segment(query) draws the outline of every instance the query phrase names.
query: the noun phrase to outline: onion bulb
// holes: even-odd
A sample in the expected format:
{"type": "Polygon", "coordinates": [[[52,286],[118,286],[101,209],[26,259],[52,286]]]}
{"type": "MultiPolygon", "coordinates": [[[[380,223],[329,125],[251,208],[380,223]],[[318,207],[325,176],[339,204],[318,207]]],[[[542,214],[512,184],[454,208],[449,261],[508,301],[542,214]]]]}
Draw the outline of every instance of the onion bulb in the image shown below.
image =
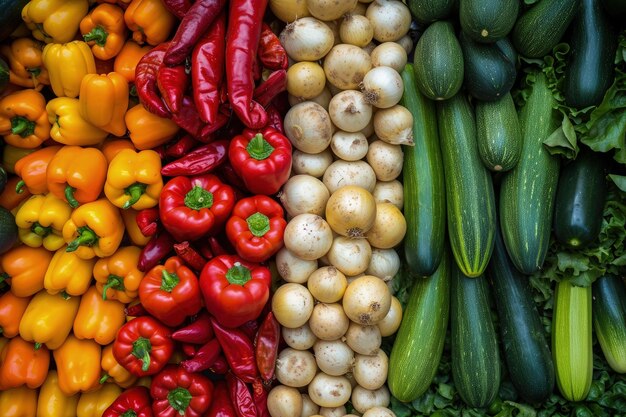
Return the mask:
{"type": "Polygon", "coordinates": [[[343,90],[352,89],[356,89],[365,75],[371,68],[371,60],[370,55],[359,47],[354,45],[344,44],[338,44],[332,48],[325,57],[323,65],[327,80],[336,87],[343,90]]]}
{"type": "Polygon", "coordinates": [[[304,213],[296,216],[289,221],[284,231],[284,241],[285,247],[299,257],[306,260],[315,260],[325,255],[331,247],[333,238],[332,230],[327,222],[321,217],[317,215],[308,213],[304,213]]]}
{"type": "Polygon", "coordinates": [[[328,113],[323,107],[316,103],[309,101],[297,104],[289,110],[285,116],[284,123],[285,133],[295,148],[303,152],[311,153],[315,154],[321,152],[327,148],[331,141],[333,130],[331,120],[328,113]]]}
{"type": "Polygon", "coordinates": [[[340,24],[339,29],[340,38],[343,43],[354,45],[360,47],[364,47],[372,41],[373,37],[373,28],[368,18],[363,15],[349,13],[345,15],[340,24]]]}
{"type": "Polygon", "coordinates": [[[386,281],[392,279],[398,272],[401,265],[401,261],[399,255],[394,249],[386,249],[372,248],[372,256],[369,265],[365,272],[367,275],[373,275],[386,281]]]}
{"type": "Polygon", "coordinates": [[[302,409],[302,397],[297,388],[290,387],[283,385],[277,385],[268,393],[267,406],[269,412],[272,417],[299,417],[302,409]]]}
{"type": "Polygon", "coordinates": [[[381,407],[377,406],[369,409],[364,413],[363,413],[362,417],[396,417],[396,414],[391,410],[385,407],[381,407]]]}
{"type": "Polygon", "coordinates": [[[370,192],[361,187],[348,185],[340,188],[331,194],[326,206],[326,219],[332,230],[341,235],[353,238],[363,237],[373,225],[376,218],[376,204],[374,199],[370,192]]]}
{"type": "Polygon", "coordinates": [[[376,111],[373,118],[374,128],[376,134],[378,138],[388,143],[396,145],[407,145],[414,146],[413,133],[413,117],[410,111],[402,105],[397,104],[392,107],[376,111]]]}
{"type": "Polygon", "coordinates": [[[362,325],[352,322],[349,327],[345,335],[345,341],[351,349],[357,353],[367,355],[374,355],[379,349],[382,342],[382,336],[379,328],[375,325],[362,325]]]}
{"type": "Polygon", "coordinates": [[[365,96],[365,101],[370,104],[378,108],[388,108],[398,104],[403,95],[404,85],[400,74],[393,68],[386,66],[379,66],[371,69],[364,77],[361,88],[365,96]]]}
{"type": "Polygon", "coordinates": [[[407,34],[397,41],[398,45],[402,46],[405,50],[406,53],[409,54],[413,51],[413,41],[410,35],[407,34]]]}
{"type": "Polygon", "coordinates": [[[316,62],[302,61],[289,67],[287,74],[287,90],[289,94],[306,99],[310,99],[316,97],[322,93],[325,87],[326,81],[325,73],[320,65],[316,62]]]}
{"type": "Polygon", "coordinates": [[[307,213],[315,214],[320,216],[324,215],[327,202],[330,196],[329,192],[325,185],[318,179],[310,175],[294,175],[287,180],[279,194],[279,198],[288,215],[294,217],[300,214],[307,213]]]}
{"type": "Polygon", "coordinates": [[[398,299],[394,296],[392,296],[392,301],[390,309],[388,313],[383,320],[381,320],[376,326],[380,329],[381,336],[386,337],[394,334],[398,329],[401,323],[402,319],[402,308],[400,303],[398,299]]]}
{"type": "Polygon", "coordinates": [[[325,86],[321,93],[315,97],[308,99],[304,99],[301,97],[297,97],[288,93],[288,97],[289,105],[292,107],[299,103],[306,101],[311,101],[316,103],[322,106],[326,110],[328,110],[328,106],[332,95],[329,89],[325,86]]]}
{"type": "Polygon", "coordinates": [[[325,303],[334,303],[339,301],[343,296],[344,291],[347,286],[347,279],[343,273],[333,266],[323,266],[310,274],[307,283],[307,287],[314,298],[319,301],[325,303]]]}
{"type": "Polygon", "coordinates": [[[323,372],[319,372],[310,383],[308,387],[308,393],[312,401],[322,407],[338,407],[343,405],[350,399],[352,388],[349,380],[344,376],[334,376],[328,375],[323,372]]]}
{"type": "Polygon", "coordinates": [[[317,364],[315,358],[312,353],[307,350],[298,350],[291,348],[285,348],[279,354],[276,361],[275,373],[278,381],[284,385],[297,388],[308,385],[315,375],[317,371],[317,364]]]}
{"type": "Polygon", "coordinates": [[[346,289],[342,302],[345,313],[350,319],[358,324],[367,325],[378,324],[387,314],[391,305],[391,294],[387,286],[384,281],[377,277],[369,275],[364,275],[351,282],[346,289]]]}
{"type": "Polygon", "coordinates": [[[324,21],[329,21],[338,19],[351,10],[356,6],[358,0],[343,0],[339,1],[335,0],[307,0],[307,7],[312,16],[324,21]]]}
{"type": "Polygon", "coordinates": [[[345,90],[333,96],[329,104],[329,108],[328,113],[333,124],[342,130],[349,132],[357,132],[365,128],[372,118],[372,106],[366,100],[366,96],[358,90],[345,90]]]}
{"type": "Polygon", "coordinates": [[[402,211],[404,197],[403,190],[403,186],[401,182],[397,180],[393,180],[391,181],[377,181],[374,189],[372,193],[377,203],[383,202],[392,203],[402,211]]]}
{"type": "Polygon", "coordinates": [[[305,283],[310,275],[318,269],[318,262],[315,260],[305,260],[296,256],[290,251],[287,248],[283,247],[276,253],[276,267],[279,274],[286,282],[305,283]]]}
{"type": "Polygon", "coordinates": [[[366,158],[367,162],[371,165],[376,175],[378,181],[391,181],[396,179],[401,173],[403,165],[403,151],[400,145],[396,145],[390,144],[381,140],[376,140],[369,144],[368,151],[366,158]]]}
{"type": "Polygon", "coordinates": [[[307,394],[303,393],[302,396],[303,405],[302,406],[301,414],[295,417],[311,417],[315,415],[319,415],[319,411],[320,407],[313,402],[307,394]]]}
{"type": "Polygon", "coordinates": [[[294,283],[286,283],[278,288],[275,292],[272,298],[272,311],[277,320],[282,326],[290,328],[296,328],[306,324],[313,310],[314,304],[313,298],[307,288],[300,284],[294,283]]]}
{"type": "Polygon", "coordinates": [[[397,41],[408,33],[411,22],[411,14],[409,9],[401,0],[376,0],[368,6],[366,13],[366,17],[370,20],[374,29],[374,39],[380,42],[397,41]]]}
{"type": "Polygon", "coordinates": [[[346,332],[349,326],[350,321],[346,315],[341,304],[335,303],[317,303],[315,306],[309,319],[309,327],[318,339],[325,340],[336,340],[342,337],[346,332]]]}
{"type": "Polygon", "coordinates": [[[371,56],[373,67],[386,66],[393,68],[399,73],[403,71],[408,60],[408,56],[406,50],[396,42],[384,42],[379,45],[372,51],[371,56]]]}
{"type": "Polygon", "coordinates": [[[339,339],[331,341],[318,340],[313,346],[316,362],[321,371],[334,376],[343,375],[350,371],[354,358],[354,352],[345,342],[339,339]]]}
{"type": "Polygon", "coordinates": [[[311,348],[317,340],[316,336],[313,333],[310,328],[307,322],[301,326],[295,328],[291,328],[283,326],[281,328],[281,334],[287,345],[295,349],[300,350],[307,350],[311,348]]]}
{"type": "Polygon", "coordinates": [[[376,176],[371,166],[366,162],[361,160],[357,161],[348,161],[336,160],[330,165],[324,173],[322,180],[331,194],[343,186],[348,185],[355,185],[363,188],[372,193],[376,184],[376,176]]]}
{"type": "Polygon", "coordinates": [[[317,178],[321,178],[329,167],[333,162],[333,157],[331,149],[327,148],[323,151],[318,153],[308,153],[297,150],[294,151],[292,157],[292,168],[293,174],[306,174],[317,178]]]}
{"type": "Polygon", "coordinates": [[[346,132],[338,129],[333,135],[331,139],[330,147],[333,153],[340,159],[346,161],[356,161],[365,157],[369,146],[366,136],[361,132],[346,132]]]}
{"type": "Polygon", "coordinates": [[[347,276],[354,276],[363,272],[367,269],[371,260],[372,252],[371,244],[365,239],[355,239],[343,236],[336,236],[333,240],[331,247],[326,255],[330,263],[347,276]]]}
{"type": "Polygon", "coordinates": [[[325,24],[319,20],[313,17],[299,17],[299,18],[286,26],[279,35],[280,41],[289,57],[295,61],[317,61],[323,58],[329,52],[333,45],[334,40],[334,36],[330,28],[325,24]]]}
{"type": "Polygon", "coordinates": [[[376,390],[383,386],[387,378],[388,364],[388,357],[382,349],[379,349],[375,355],[363,355],[359,354],[355,355],[355,359],[353,369],[353,374],[358,384],[364,388],[371,390],[376,390]]]}
{"type": "Polygon", "coordinates": [[[405,236],[407,227],[406,220],[400,210],[394,205],[390,203],[376,203],[376,216],[374,224],[371,229],[368,230],[365,235],[370,244],[374,247],[384,249],[389,249],[394,247],[400,243],[405,236]]]}

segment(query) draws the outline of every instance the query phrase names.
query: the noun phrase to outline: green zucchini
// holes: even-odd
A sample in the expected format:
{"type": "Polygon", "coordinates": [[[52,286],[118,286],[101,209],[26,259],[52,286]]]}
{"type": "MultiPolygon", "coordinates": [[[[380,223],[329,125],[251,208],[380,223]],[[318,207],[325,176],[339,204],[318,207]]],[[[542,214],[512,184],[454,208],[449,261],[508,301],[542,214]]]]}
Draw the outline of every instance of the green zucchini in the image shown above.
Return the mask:
{"type": "Polygon", "coordinates": [[[555,101],[549,89],[544,73],[537,71],[532,74],[535,79],[526,103],[519,113],[520,124],[522,131],[522,150],[520,159],[515,167],[503,175],[500,188],[499,205],[500,223],[505,245],[513,263],[522,273],[531,274],[538,270],[543,264],[549,245],[556,191],[559,173],[559,159],[548,152],[542,142],[560,126],[555,108],[555,101]]]}
{"type": "Polygon", "coordinates": [[[16,243],[18,236],[18,229],[13,214],[8,210],[0,206],[0,254],[1,254],[9,250],[16,243]]]}
{"type": "Polygon", "coordinates": [[[500,50],[508,59],[509,61],[513,63],[517,70],[519,66],[518,54],[510,39],[507,37],[499,39],[495,44],[500,50]]]}
{"type": "Polygon", "coordinates": [[[520,274],[510,261],[500,234],[497,232],[494,250],[487,272],[493,291],[495,303],[497,308],[501,338],[510,379],[521,397],[527,402],[534,404],[542,402],[550,396],[553,390],[555,382],[554,367],[549,345],[545,333],[533,296],[529,278],[520,274]]]}
{"type": "Polygon", "coordinates": [[[624,374],[626,371],[626,286],[622,280],[618,277],[612,276],[605,276],[597,279],[592,286],[592,293],[593,297],[592,306],[593,323],[596,336],[606,359],[611,368],[616,372],[624,374]]]}
{"type": "Polygon", "coordinates": [[[2,11],[0,14],[0,42],[6,40],[17,27],[22,23],[21,12],[23,8],[30,0],[0,0],[0,10],[2,11]]]}
{"type": "Polygon", "coordinates": [[[498,100],[489,102],[477,101],[475,110],[476,118],[478,150],[481,158],[486,167],[492,171],[503,172],[510,170],[517,164],[521,156],[522,144],[521,130],[516,109],[510,93],[506,93],[503,97],[498,100]]]}
{"type": "Polygon", "coordinates": [[[423,394],[429,387],[437,370],[442,355],[448,323],[450,298],[450,260],[446,253],[438,268],[432,276],[424,278],[416,278],[410,293],[408,301],[403,313],[402,321],[399,328],[390,354],[387,384],[392,395],[403,402],[411,402],[423,394]]]}
{"type": "Polygon", "coordinates": [[[451,22],[447,21],[437,21],[428,26],[418,41],[414,53],[414,68],[417,86],[425,96],[433,100],[445,100],[455,95],[460,89],[463,83],[464,71],[463,53],[451,22]]]}
{"type": "Polygon", "coordinates": [[[489,305],[488,283],[485,277],[469,278],[463,275],[459,269],[453,265],[451,279],[450,311],[451,333],[451,364],[453,381],[459,394],[464,402],[471,407],[485,408],[495,399],[498,392],[501,380],[501,368],[498,341],[492,320],[489,305]]]}
{"type": "Polygon", "coordinates": [[[414,146],[404,146],[403,178],[404,198],[403,212],[407,223],[407,230],[403,243],[406,263],[411,273],[421,276],[430,276],[436,271],[443,256],[446,226],[445,186],[443,172],[443,165],[438,135],[435,106],[433,102],[422,95],[417,88],[412,65],[407,64],[401,75],[404,83],[404,91],[402,103],[413,115],[413,128],[414,146]]]}
{"type": "Polygon", "coordinates": [[[511,31],[517,19],[519,8],[519,0],[461,0],[459,14],[461,28],[469,37],[478,42],[492,43],[505,36],[511,31]]]}
{"type": "Polygon", "coordinates": [[[593,375],[592,330],[592,287],[575,287],[567,280],[563,280],[558,283],[554,292],[554,306],[552,324],[552,351],[555,368],[556,380],[560,393],[569,401],[580,401],[585,399],[590,389],[593,375]]]}
{"type": "Polygon", "coordinates": [[[603,212],[607,189],[604,167],[605,162],[600,154],[584,148],[574,161],[563,167],[558,184],[555,203],[554,224],[554,235],[559,242],[572,248],[580,248],[586,246],[597,238],[600,232],[603,218],[603,212]]]}
{"type": "Polygon", "coordinates": [[[573,19],[578,7],[579,0],[542,0],[523,13],[518,19],[512,31],[512,39],[516,48],[521,55],[532,58],[540,58],[551,52],[552,48],[558,44],[573,19]]]}
{"type": "Polygon", "coordinates": [[[428,23],[447,18],[452,12],[455,6],[456,0],[408,0],[407,3],[412,15],[419,21],[423,23],[428,23]]]}
{"type": "Polygon", "coordinates": [[[466,97],[462,92],[450,99],[437,104],[437,115],[443,160],[446,196],[448,237],[457,264],[463,273],[470,277],[478,277],[483,273],[487,266],[493,247],[496,224],[496,213],[494,191],[491,175],[482,162],[478,151],[475,121],[473,111],[466,97]]]}

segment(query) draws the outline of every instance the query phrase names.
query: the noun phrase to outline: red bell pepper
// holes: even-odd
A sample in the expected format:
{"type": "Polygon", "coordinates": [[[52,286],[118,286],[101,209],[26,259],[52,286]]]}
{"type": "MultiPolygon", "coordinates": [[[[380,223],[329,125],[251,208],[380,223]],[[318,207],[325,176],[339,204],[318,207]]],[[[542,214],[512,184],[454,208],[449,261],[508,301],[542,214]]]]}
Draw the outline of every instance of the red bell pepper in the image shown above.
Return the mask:
{"type": "Polygon", "coordinates": [[[221,182],[216,176],[208,174],[198,176],[188,177],[181,176],[175,177],[166,183],[161,192],[159,204],[160,215],[163,226],[177,241],[196,240],[208,234],[216,233],[224,225],[232,210],[235,202],[235,193],[231,187],[221,182]]]}
{"type": "Polygon", "coordinates": [[[171,330],[150,316],[141,316],[133,319],[124,324],[119,330],[113,345],[113,354],[118,363],[132,374],[139,377],[157,374],[168,362],[174,352],[174,343],[171,338],[171,330]]]}
{"type": "Polygon", "coordinates": [[[248,190],[255,194],[271,195],[277,193],[289,177],[292,165],[291,146],[289,139],[274,128],[267,127],[259,131],[245,129],[242,134],[235,137],[230,141],[228,156],[234,170],[242,179],[248,190]]]}
{"type": "Polygon", "coordinates": [[[174,256],[166,260],[165,264],[153,267],[143,278],[139,286],[139,298],[141,303],[148,312],[167,326],[175,327],[183,323],[186,318],[199,312],[202,306],[202,301],[197,277],[189,267],[185,266],[181,258],[174,256]]]}
{"type": "Polygon", "coordinates": [[[226,235],[240,257],[251,262],[264,262],[281,249],[283,245],[283,236],[287,223],[285,219],[283,210],[279,203],[263,194],[239,200],[235,205],[231,216],[226,225],[226,235]]]}
{"type": "Polygon", "coordinates": [[[233,255],[220,255],[208,261],[201,273],[200,280],[200,285],[207,310],[212,314],[219,323],[227,327],[237,327],[248,321],[257,319],[264,307],[269,297],[269,288],[271,284],[271,274],[269,268],[245,260],[233,255]]]}
{"type": "Polygon", "coordinates": [[[108,408],[103,412],[102,417],[153,417],[151,406],[151,401],[148,389],[143,386],[136,386],[126,390],[120,394],[108,408]]]}
{"type": "Polygon", "coordinates": [[[195,417],[203,416],[210,406],[213,394],[213,384],[209,378],[203,375],[195,373],[190,373],[181,368],[174,365],[168,365],[151,380],[150,391],[153,401],[152,408],[155,417],[172,417],[176,416],[195,417]]]}

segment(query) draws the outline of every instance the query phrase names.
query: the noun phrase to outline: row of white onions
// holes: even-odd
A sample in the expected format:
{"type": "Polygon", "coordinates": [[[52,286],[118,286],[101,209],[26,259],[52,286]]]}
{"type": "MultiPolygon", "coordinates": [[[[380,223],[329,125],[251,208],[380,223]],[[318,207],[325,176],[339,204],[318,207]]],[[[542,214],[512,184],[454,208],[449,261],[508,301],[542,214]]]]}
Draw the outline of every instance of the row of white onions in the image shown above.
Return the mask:
{"type": "Polygon", "coordinates": [[[340,1],[328,0],[269,0],[275,15],[287,23],[280,37],[291,60],[287,86],[291,108],[284,119],[285,130],[294,147],[292,176],[283,187],[280,197],[290,220],[285,232],[285,246],[276,256],[277,269],[284,282],[273,295],[272,310],[283,327],[282,335],[289,347],[280,352],[276,369],[278,385],[269,392],[268,405],[272,417],[348,417],[345,405],[349,400],[357,415],[381,417],[394,416],[389,408],[390,395],[386,385],[388,357],[380,347],[382,338],[396,332],[402,317],[400,302],[391,294],[389,281],[400,269],[400,259],[395,249],[406,233],[406,222],[402,214],[403,200],[402,184],[398,181],[403,161],[402,145],[412,145],[412,114],[399,104],[404,86],[399,73],[406,63],[412,44],[407,35],[411,18],[407,7],[399,0],[340,1]]]}

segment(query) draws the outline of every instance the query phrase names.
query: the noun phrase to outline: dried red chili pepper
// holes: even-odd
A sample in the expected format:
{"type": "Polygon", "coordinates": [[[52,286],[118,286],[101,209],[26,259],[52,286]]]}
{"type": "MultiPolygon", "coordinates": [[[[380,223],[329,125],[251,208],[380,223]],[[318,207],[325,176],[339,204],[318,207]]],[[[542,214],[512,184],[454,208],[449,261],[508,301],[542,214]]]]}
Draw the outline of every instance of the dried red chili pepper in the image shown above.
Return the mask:
{"type": "Polygon", "coordinates": [[[238,417],[231,401],[229,391],[225,381],[220,380],[215,383],[212,402],[210,407],[204,417],[238,417]]]}
{"type": "Polygon", "coordinates": [[[172,67],[162,65],[157,72],[157,86],[163,101],[172,113],[179,113],[181,109],[184,95],[189,83],[189,78],[184,65],[179,65],[172,67]]]}
{"type": "Polygon", "coordinates": [[[189,343],[182,343],[181,345],[181,349],[183,353],[187,358],[191,358],[194,357],[197,351],[197,345],[189,343]]]}
{"type": "MultiPolygon", "coordinates": [[[[220,178],[224,182],[230,185],[243,196],[244,192],[241,190],[245,190],[247,195],[248,191],[240,176],[236,173],[229,160],[227,159],[216,173],[220,178]]],[[[237,199],[239,201],[239,195],[237,199]]]]}
{"type": "Polygon", "coordinates": [[[225,161],[227,157],[228,147],[229,142],[225,140],[220,140],[199,147],[190,152],[185,156],[163,166],[161,170],[161,174],[167,176],[190,175],[196,175],[208,173],[217,167],[225,161]]]}
{"type": "Polygon", "coordinates": [[[184,18],[185,15],[191,6],[192,5],[191,1],[187,0],[162,0],[163,4],[167,10],[180,19],[184,18]]]}
{"type": "Polygon", "coordinates": [[[208,239],[208,244],[209,242],[210,249],[214,257],[227,254],[232,253],[232,251],[227,250],[224,246],[216,237],[212,236],[211,235],[208,239]]]}
{"type": "Polygon", "coordinates": [[[253,393],[253,397],[256,408],[257,414],[260,417],[271,417],[267,405],[268,393],[265,389],[261,380],[257,378],[252,384],[253,393]]]}
{"type": "Polygon", "coordinates": [[[257,366],[261,377],[266,384],[270,384],[273,380],[279,347],[281,330],[280,325],[271,311],[265,317],[258,330],[255,341],[255,354],[257,366]]]}
{"type": "Polygon", "coordinates": [[[171,118],[170,112],[160,96],[157,81],[158,72],[163,62],[163,58],[170,43],[162,43],[145,54],[139,61],[135,70],[135,87],[140,101],[148,111],[162,118],[171,118]]]}
{"type": "Polygon", "coordinates": [[[221,375],[225,374],[229,371],[229,367],[227,362],[226,359],[223,354],[220,354],[211,367],[209,368],[213,373],[221,375]]]}
{"type": "Polygon", "coordinates": [[[135,219],[138,226],[142,234],[147,237],[152,236],[157,233],[160,229],[159,212],[158,208],[154,207],[154,208],[143,209],[138,212],[135,219]]]}
{"type": "Polygon", "coordinates": [[[131,305],[125,308],[125,315],[128,317],[137,317],[149,315],[149,314],[146,309],[145,309],[141,303],[136,303],[138,304],[131,305]]]}
{"type": "Polygon", "coordinates": [[[271,73],[268,78],[264,81],[254,90],[253,97],[259,104],[265,107],[271,103],[275,97],[279,95],[281,92],[286,91],[287,81],[287,71],[281,69],[271,73]]]}
{"type": "Polygon", "coordinates": [[[172,144],[168,145],[165,149],[165,156],[172,158],[178,158],[182,157],[192,150],[199,142],[189,134],[186,134],[181,137],[175,140],[172,144]]]}
{"type": "Polygon", "coordinates": [[[175,241],[171,235],[167,231],[163,231],[158,234],[153,235],[153,236],[144,248],[142,249],[138,263],[138,269],[143,272],[146,272],[158,264],[170,251],[175,241]]]}
{"type": "Polygon", "coordinates": [[[226,381],[230,396],[232,402],[238,417],[258,417],[257,411],[252,394],[250,392],[246,383],[231,372],[226,374],[226,381]]]}
{"type": "Polygon", "coordinates": [[[210,368],[221,353],[221,347],[219,343],[216,339],[213,339],[197,350],[193,358],[181,361],[180,366],[186,371],[191,373],[204,371],[210,368]]]}
{"type": "Polygon", "coordinates": [[[177,256],[181,258],[188,267],[196,271],[200,271],[206,263],[207,261],[199,252],[194,249],[188,241],[184,241],[173,245],[175,253],[176,251],[177,256]]]}
{"type": "Polygon", "coordinates": [[[195,321],[188,325],[179,329],[172,333],[172,339],[180,342],[196,344],[204,344],[215,338],[209,315],[205,310],[198,315],[195,321]]]}
{"type": "Polygon", "coordinates": [[[242,330],[235,328],[230,329],[222,326],[212,317],[211,322],[214,332],[232,372],[232,373],[245,382],[253,382],[258,375],[254,353],[254,348],[252,342],[242,330]]]}
{"type": "Polygon", "coordinates": [[[255,320],[250,320],[238,327],[238,328],[243,331],[248,338],[253,341],[254,340],[259,329],[259,323],[255,320]]]}
{"type": "Polygon", "coordinates": [[[206,124],[200,120],[195,104],[190,96],[184,96],[178,113],[172,114],[171,118],[177,125],[196,139],[202,141],[206,141],[204,137],[206,134],[204,130],[206,124]]]}
{"type": "Polygon", "coordinates": [[[283,121],[283,117],[282,116],[274,104],[270,103],[266,110],[268,114],[269,121],[268,122],[268,126],[272,127],[284,135],[285,133],[283,121]]]}
{"type": "Polygon", "coordinates": [[[286,70],[288,67],[288,56],[278,37],[266,23],[263,23],[260,38],[258,50],[258,56],[262,64],[266,69],[275,70],[282,69],[286,70]]]}

